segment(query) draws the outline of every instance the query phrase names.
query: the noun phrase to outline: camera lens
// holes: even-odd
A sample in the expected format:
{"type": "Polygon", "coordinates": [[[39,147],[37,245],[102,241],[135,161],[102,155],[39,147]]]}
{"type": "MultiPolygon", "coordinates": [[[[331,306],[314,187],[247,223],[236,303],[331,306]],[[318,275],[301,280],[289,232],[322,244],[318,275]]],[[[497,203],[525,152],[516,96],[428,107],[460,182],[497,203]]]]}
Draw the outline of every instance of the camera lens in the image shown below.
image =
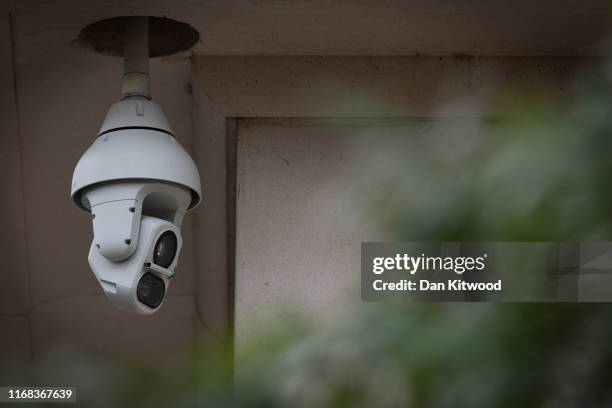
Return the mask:
{"type": "Polygon", "coordinates": [[[162,279],[147,271],[140,279],[137,286],[137,297],[140,302],[151,308],[157,308],[161,303],[165,294],[165,285],[162,279]]]}
{"type": "Polygon", "coordinates": [[[171,231],[166,231],[159,237],[156,244],[154,249],[153,260],[154,263],[164,268],[168,268],[172,263],[176,254],[177,246],[177,239],[175,234],[171,231]]]}

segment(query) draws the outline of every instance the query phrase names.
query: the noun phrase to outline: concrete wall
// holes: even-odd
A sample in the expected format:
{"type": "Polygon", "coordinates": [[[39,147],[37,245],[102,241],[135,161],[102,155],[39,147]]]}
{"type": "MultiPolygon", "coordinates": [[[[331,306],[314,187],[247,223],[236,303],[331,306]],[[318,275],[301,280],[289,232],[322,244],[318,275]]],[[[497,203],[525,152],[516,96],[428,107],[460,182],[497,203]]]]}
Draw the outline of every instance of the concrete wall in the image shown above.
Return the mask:
{"type": "MultiPolygon", "coordinates": [[[[69,44],[86,19],[95,20],[108,13],[75,6],[76,14],[83,12],[78,22],[58,9],[58,19],[50,18],[41,2],[39,12],[18,12],[10,19],[5,9],[0,20],[0,107],[4,128],[0,144],[0,181],[8,194],[0,202],[0,258],[4,260],[0,267],[0,351],[3,356],[37,358],[58,347],[70,347],[118,359],[128,356],[138,358],[153,350],[165,349],[169,357],[190,349],[201,338],[224,340],[231,332],[235,298],[257,299],[261,295],[245,285],[234,291],[234,235],[233,181],[236,167],[233,146],[226,143],[239,135],[228,117],[275,118],[457,116],[477,114],[504,114],[503,108],[483,112],[482,106],[496,97],[501,84],[513,82],[519,99],[535,87],[544,87],[557,99],[566,97],[578,60],[569,58],[282,57],[208,57],[178,58],[152,62],[153,96],[164,109],[182,145],[192,152],[203,176],[204,204],[186,217],[183,231],[185,244],[179,270],[164,308],[154,316],[145,318],[114,309],[105,299],[87,265],[86,257],[92,234],[89,217],[72,206],[69,195],[70,179],[77,160],[92,141],[109,106],[119,97],[120,60],[89,53],[69,44]]],[[[302,250],[298,234],[285,244],[297,253],[302,250]]],[[[262,219],[241,219],[237,228],[252,225],[256,230],[262,219]]],[[[269,206],[287,211],[290,202],[269,202],[269,206]]],[[[295,137],[295,149],[308,137],[295,137]]],[[[282,296],[281,291],[269,291],[268,297],[282,296]]],[[[258,255],[243,248],[250,258],[258,255]]],[[[252,268],[248,274],[264,273],[252,268]]]]}
{"type": "Polygon", "coordinates": [[[3,354],[17,358],[28,357],[30,353],[29,298],[29,280],[27,266],[26,235],[25,228],[21,145],[19,135],[19,124],[17,112],[13,64],[13,51],[11,39],[11,23],[6,12],[0,19],[0,122],[3,126],[2,138],[0,136],[0,183],[4,192],[0,207],[0,224],[2,228],[0,235],[0,257],[3,261],[0,276],[0,324],[9,335],[0,336],[0,348],[3,354]]]}
{"type": "MultiPolygon", "coordinates": [[[[237,340],[239,346],[245,334],[257,331],[257,318],[284,315],[291,303],[307,320],[326,313],[330,304],[337,305],[327,288],[339,288],[349,274],[350,265],[358,265],[358,250],[347,250],[347,245],[356,245],[355,237],[367,236],[367,229],[359,228],[341,238],[344,231],[328,229],[330,222],[329,197],[303,195],[304,191],[334,190],[329,185],[330,165],[345,167],[350,159],[344,152],[344,144],[325,140],[340,136],[339,140],[350,140],[350,134],[339,134],[333,119],[382,118],[460,118],[511,115],[509,101],[526,100],[535,93],[544,94],[559,103],[570,100],[575,71],[587,60],[567,58],[361,57],[198,57],[194,58],[195,151],[207,196],[214,200],[205,201],[196,218],[200,250],[197,256],[201,275],[197,290],[202,293],[215,287],[214,296],[198,297],[201,316],[221,333],[224,319],[231,320],[234,309],[237,340]],[[317,238],[326,243],[325,252],[342,254],[344,267],[334,261],[325,266],[321,264],[321,246],[312,242],[317,238]],[[337,272],[332,276],[317,274],[321,279],[305,277],[314,264],[317,271],[337,272]],[[207,271],[232,270],[235,266],[235,279],[207,271]],[[302,177],[296,176],[296,169],[278,158],[296,161],[302,177]],[[291,259],[303,260],[296,266],[291,266],[291,259]],[[307,206],[309,219],[301,219],[307,206]],[[216,313],[226,306],[230,312],[216,313]],[[297,296],[299,291],[313,295],[297,296]],[[334,157],[340,162],[328,164],[334,157]],[[248,118],[235,121],[227,118],[248,118]],[[231,222],[237,214],[235,227],[231,222]]],[[[351,177],[337,183],[340,190],[351,177]]],[[[346,291],[337,298],[347,302],[346,291]]]]}

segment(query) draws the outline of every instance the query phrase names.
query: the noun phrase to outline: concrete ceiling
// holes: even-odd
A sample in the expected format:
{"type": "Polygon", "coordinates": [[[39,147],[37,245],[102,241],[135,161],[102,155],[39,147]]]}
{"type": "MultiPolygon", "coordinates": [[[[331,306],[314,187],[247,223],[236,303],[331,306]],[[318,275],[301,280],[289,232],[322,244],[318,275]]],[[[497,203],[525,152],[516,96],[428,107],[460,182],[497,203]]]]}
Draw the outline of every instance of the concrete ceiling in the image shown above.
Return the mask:
{"type": "Polygon", "coordinates": [[[320,0],[300,1],[278,0],[213,0],[209,1],[179,0],[124,1],[114,0],[83,1],[79,0],[45,1],[15,0],[7,4],[12,14],[18,52],[24,52],[33,47],[66,47],[76,38],[81,28],[95,21],[113,16],[137,14],[165,16],[189,23],[201,33],[201,40],[194,50],[195,54],[222,55],[448,55],[458,54],[502,56],[521,56],[540,55],[551,56],[602,55],[601,43],[609,31],[611,3],[603,0],[514,0],[415,0],[401,1],[379,0],[320,0]]]}

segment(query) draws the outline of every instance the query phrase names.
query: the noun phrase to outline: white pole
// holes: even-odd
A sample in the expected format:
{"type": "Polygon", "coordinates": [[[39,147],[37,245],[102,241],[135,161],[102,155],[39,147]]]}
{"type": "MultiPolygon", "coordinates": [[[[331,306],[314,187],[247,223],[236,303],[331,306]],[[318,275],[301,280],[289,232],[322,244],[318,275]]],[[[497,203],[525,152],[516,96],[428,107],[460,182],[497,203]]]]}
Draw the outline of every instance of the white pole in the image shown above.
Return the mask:
{"type": "Polygon", "coordinates": [[[122,98],[130,96],[143,96],[150,99],[149,68],[149,17],[131,17],[125,29],[124,36],[123,52],[124,62],[124,72],[122,82],[122,98]]]}

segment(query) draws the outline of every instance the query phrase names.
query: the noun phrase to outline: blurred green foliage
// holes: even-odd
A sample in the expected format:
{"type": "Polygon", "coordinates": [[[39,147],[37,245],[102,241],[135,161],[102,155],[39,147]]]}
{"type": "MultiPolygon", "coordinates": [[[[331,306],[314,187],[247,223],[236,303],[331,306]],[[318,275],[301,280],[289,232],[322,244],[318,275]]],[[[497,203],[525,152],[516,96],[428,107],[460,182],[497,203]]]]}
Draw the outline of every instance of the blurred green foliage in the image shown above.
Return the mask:
{"type": "MultiPolygon", "coordinates": [[[[79,406],[102,407],[218,407],[222,406],[255,407],[467,407],[608,407],[612,402],[612,391],[609,386],[612,355],[609,345],[612,340],[612,308],[588,304],[367,304],[359,306],[352,316],[324,329],[310,330],[301,324],[288,325],[259,339],[270,346],[250,348],[242,358],[234,379],[223,351],[205,347],[187,360],[168,365],[151,364],[115,365],[77,355],[57,355],[33,370],[22,367],[8,373],[14,384],[72,384],[78,387],[79,406]]],[[[58,406],[57,402],[39,406],[58,406]]]]}
{"type": "Polygon", "coordinates": [[[367,139],[367,149],[374,158],[368,169],[368,174],[376,174],[365,200],[372,219],[377,219],[400,240],[479,241],[558,241],[609,240],[611,235],[610,211],[612,207],[612,190],[608,187],[612,166],[611,156],[612,150],[612,119],[609,113],[612,91],[610,82],[600,70],[586,76],[577,84],[573,102],[568,107],[543,95],[538,98],[517,100],[504,94],[498,99],[514,101],[515,105],[502,109],[513,112],[512,116],[489,119],[458,119],[448,125],[451,129],[439,134],[427,128],[417,140],[402,138],[387,144],[377,144],[378,138],[367,139]],[[403,164],[399,166],[384,165],[389,161],[403,164]]]}

